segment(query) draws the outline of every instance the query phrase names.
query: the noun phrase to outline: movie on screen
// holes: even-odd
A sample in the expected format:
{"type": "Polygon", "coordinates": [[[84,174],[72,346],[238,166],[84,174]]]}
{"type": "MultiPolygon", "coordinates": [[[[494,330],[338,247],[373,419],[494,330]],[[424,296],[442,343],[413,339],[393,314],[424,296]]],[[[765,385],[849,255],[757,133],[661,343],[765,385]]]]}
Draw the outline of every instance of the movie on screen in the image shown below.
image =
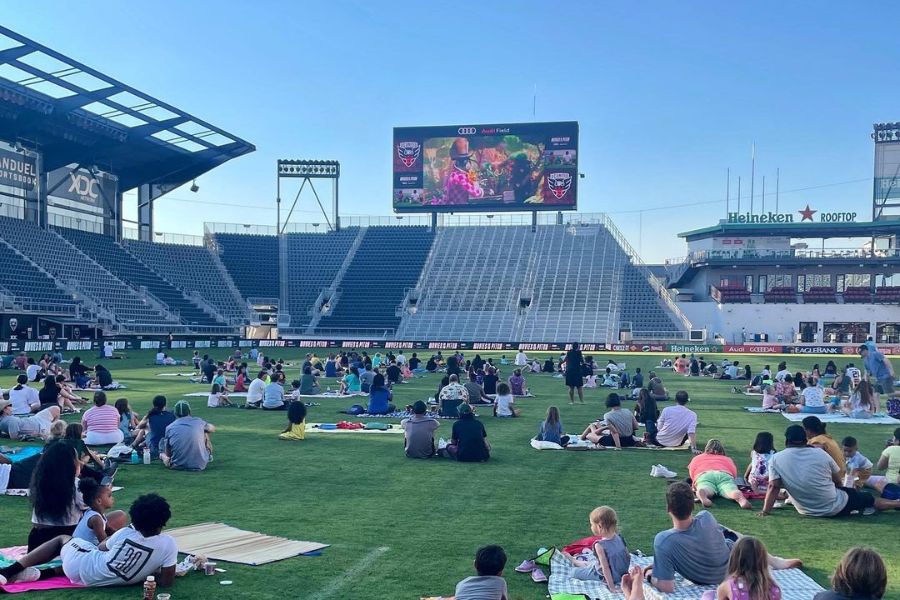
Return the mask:
{"type": "Polygon", "coordinates": [[[573,210],[577,209],[578,157],[578,122],[553,122],[492,125],[465,125],[395,128],[393,148],[393,204],[395,212],[476,212],[556,210],[573,210]]]}

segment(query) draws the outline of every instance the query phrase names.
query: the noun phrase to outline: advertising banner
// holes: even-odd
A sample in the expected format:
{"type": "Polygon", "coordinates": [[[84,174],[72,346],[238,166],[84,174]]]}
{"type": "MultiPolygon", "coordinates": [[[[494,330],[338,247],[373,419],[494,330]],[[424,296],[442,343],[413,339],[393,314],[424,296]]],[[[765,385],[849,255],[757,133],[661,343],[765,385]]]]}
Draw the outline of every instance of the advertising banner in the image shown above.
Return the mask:
{"type": "Polygon", "coordinates": [[[791,351],[796,354],[812,354],[835,355],[843,354],[843,346],[821,345],[813,345],[811,346],[803,345],[801,346],[794,346],[791,351]]]}
{"type": "Polygon", "coordinates": [[[117,183],[117,179],[105,173],[92,174],[88,169],[76,169],[69,167],[62,167],[48,173],[48,184],[49,196],[99,207],[103,206],[104,202],[114,206],[117,183]]]}
{"type": "Polygon", "coordinates": [[[779,354],[785,352],[785,347],[781,345],[758,345],[749,344],[745,345],[724,345],[724,352],[729,353],[770,354],[779,354]]]}
{"type": "Polygon", "coordinates": [[[578,122],[555,122],[551,123],[534,123],[395,128],[393,144],[393,206],[395,212],[476,212],[555,210],[574,210],[577,206],[577,182],[578,122]]]}
{"type": "Polygon", "coordinates": [[[5,185],[29,191],[34,189],[37,179],[37,167],[35,157],[26,155],[22,153],[0,148],[0,185],[5,185]]]}
{"type": "Polygon", "coordinates": [[[900,198],[900,141],[882,142],[876,141],[875,146],[875,168],[873,193],[875,202],[881,202],[891,199],[900,198]]]}

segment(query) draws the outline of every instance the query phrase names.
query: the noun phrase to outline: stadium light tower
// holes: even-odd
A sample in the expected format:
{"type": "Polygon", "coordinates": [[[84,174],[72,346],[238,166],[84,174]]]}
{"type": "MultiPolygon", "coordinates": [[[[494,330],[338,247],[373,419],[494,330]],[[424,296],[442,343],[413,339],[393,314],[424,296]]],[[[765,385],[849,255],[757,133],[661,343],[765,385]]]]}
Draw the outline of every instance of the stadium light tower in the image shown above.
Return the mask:
{"type": "Polygon", "coordinates": [[[303,190],[308,183],[314,195],[329,228],[336,231],[340,229],[338,184],[340,173],[340,163],[335,160],[298,160],[282,159],[277,161],[277,233],[282,234],[289,221],[303,190]],[[293,201],[287,216],[282,225],[281,214],[281,183],[283,178],[297,178],[302,179],[300,187],[293,201]],[[313,179],[329,179],[333,181],[332,190],[332,200],[333,222],[329,218],[313,183],[313,179]]]}

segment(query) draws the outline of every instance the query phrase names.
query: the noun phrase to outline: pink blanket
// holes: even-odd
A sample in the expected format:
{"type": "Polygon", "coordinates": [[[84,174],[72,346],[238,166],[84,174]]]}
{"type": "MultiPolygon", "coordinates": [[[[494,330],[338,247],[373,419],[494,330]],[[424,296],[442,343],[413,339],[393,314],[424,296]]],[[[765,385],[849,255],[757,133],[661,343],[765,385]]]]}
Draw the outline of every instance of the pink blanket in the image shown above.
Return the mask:
{"type": "MultiPolygon", "coordinates": [[[[26,583],[12,583],[4,586],[0,586],[0,590],[6,593],[18,593],[32,591],[72,588],[80,588],[84,586],[72,583],[66,576],[56,576],[50,578],[42,579],[38,581],[26,583]]],[[[15,546],[0,549],[0,555],[9,560],[15,560],[25,555],[27,550],[27,546],[15,546]]]]}

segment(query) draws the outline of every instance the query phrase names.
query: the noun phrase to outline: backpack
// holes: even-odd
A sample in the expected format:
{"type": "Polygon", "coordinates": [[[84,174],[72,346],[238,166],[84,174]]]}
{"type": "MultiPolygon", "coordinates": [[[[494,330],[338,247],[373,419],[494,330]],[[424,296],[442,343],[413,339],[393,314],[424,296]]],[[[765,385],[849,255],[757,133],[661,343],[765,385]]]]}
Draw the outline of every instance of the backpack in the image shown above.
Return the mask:
{"type": "Polygon", "coordinates": [[[900,399],[896,398],[889,398],[886,403],[886,411],[889,416],[893,418],[900,418],[900,399]]]}

